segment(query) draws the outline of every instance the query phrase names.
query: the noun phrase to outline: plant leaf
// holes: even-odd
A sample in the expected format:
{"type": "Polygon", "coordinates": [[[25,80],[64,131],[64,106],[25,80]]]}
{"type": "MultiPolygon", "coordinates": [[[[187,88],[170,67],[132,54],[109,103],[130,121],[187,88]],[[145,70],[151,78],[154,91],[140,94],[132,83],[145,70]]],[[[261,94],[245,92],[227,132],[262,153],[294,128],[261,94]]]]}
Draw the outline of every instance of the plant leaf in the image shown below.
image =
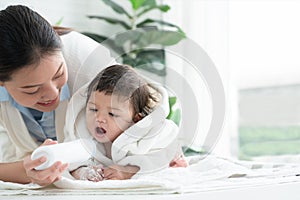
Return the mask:
{"type": "Polygon", "coordinates": [[[123,46],[124,44],[129,42],[129,43],[133,44],[137,42],[143,35],[144,34],[140,31],[138,30],[134,30],[132,31],[128,31],[117,34],[115,38],[115,43],[119,46],[123,46]]]}
{"type": "Polygon", "coordinates": [[[152,10],[157,9],[158,9],[163,12],[168,12],[166,11],[170,10],[170,6],[166,5],[155,5],[153,6],[147,7],[137,14],[137,17],[139,17],[147,13],[152,10]]]}
{"type": "Polygon", "coordinates": [[[60,26],[61,25],[64,18],[65,17],[61,17],[56,23],[55,21],[55,26],[60,26]]]}
{"type": "Polygon", "coordinates": [[[99,43],[100,43],[111,50],[119,55],[123,53],[124,52],[123,49],[115,44],[114,40],[113,40],[109,38],[108,37],[93,33],[87,32],[80,32],[83,34],[91,38],[99,43]]]}
{"type": "Polygon", "coordinates": [[[96,19],[103,20],[111,24],[118,24],[124,27],[125,29],[130,30],[131,28],[131,26],[126,23],[122,20],[117,19],[108,17],[99,16],[89,15],[90,16],[86,16],[91,19],[96,19]]]}
{"type": "Polygon", "coordinates": [[[136,57],[132,58],[129,54],[123,55],[123,63],[128,64],[136,68],[138,68],[151,72],[160,76],[164,76],[166,75],[165,58],[165,53],[163,49],[152,49],[148,48],[134,53],[136,57]]]}
{"type": "Polygon", "coordinates": [[[125,14],[128,18],[132,19],[132,17],[123,7],[116,3],[110,0],[102,0],[105,4],[111,7],[116,13],[121,14],[125,14]]]}
{"type": "Polygon", "coordinates": [[[179,108],[175,108],[177,107],[177,99],[174,95],[173,97],[169,97],[169,101],[170,111],[169,115],[167,116],[167,120],[168,119],[172,120],[175,124],[179,125],[181,118],[181,112],[179,108]]]}
{"type": "Polygon", "coordinates": [[[199,155],[203,155],[208,153],[207,150],[203,149],[205,148],[197,147],[200,148],[196,150],[196,149],[184,146],[183,148],[182,146],[182,150],[185,156],[192,156],[199,155]]]}
{"type": "Polygon", "coordinates": [[[166,12],[170,10],[170,6],[168,5],[161,5],[156,7],[158,8],[157,9],[161,10],[162,12],[166,12]]]}
{"type": "Polygon", "coordinates": [[[103,36],[101,35],[88,32],[80,32],[83,34],[91,38],[99,43],[100,43],[106,40],[107,39],[109,39],[105,36],[103,36]]]}
{"type": "Polygon", "coordinates": [[[147,3],[147,0],[130,0],[131,4],[132,4],[132,8],[135,10],[138,10],[141,6],[145,4],[146,1],[147,3]]]}
{"type": "Polygon", "coordinates": [[[152,7],[157,5],[156,0],[146,0],[142,6],[140,7],[152,7]]]}
{"type": "Polygon", "coordinates": [[[177,43],[181,40],[185,38],[185,35],[179,33],[174,31],[161,30],[149,29],[135,29],[137,30],[123,32],[119,34],[117,34],[114,40],[115,40],[116,45],[121,46],[127,46],[127,51],[134,51],[134,50],[143,48],[148,47],[151,45],[157,45],[168,46],[173,45],[177,43]]]}
{"type": "Polygon", "coordinates": [[[169,102],[170,110],[171,110],[173,106],[174,106],[177,101],[177,98],[174,96],[170,97],[169,98],[169,102]]]}
{"type": "Polygon", "coordinates": [[[171,23],[160,20],[150,19],[149,18],[137,24],[137,27],[140,28],[144,27],[146,25],[155,23],[167,26],[176,28],[181,35],[182,33],[185,37],[185,34],[182,29],[178,26],[171,23]]]}
{"type": "Polygon", "coordinates": [[[185,38],[185,35],[179,33],[174,31],[157,30],[155,31],[148,31],[143,33],[143,37],[138,41],[138,46],[141,46],[147,44],[157,44],[165,46],[168,46],[173,45],[185,38]]]}

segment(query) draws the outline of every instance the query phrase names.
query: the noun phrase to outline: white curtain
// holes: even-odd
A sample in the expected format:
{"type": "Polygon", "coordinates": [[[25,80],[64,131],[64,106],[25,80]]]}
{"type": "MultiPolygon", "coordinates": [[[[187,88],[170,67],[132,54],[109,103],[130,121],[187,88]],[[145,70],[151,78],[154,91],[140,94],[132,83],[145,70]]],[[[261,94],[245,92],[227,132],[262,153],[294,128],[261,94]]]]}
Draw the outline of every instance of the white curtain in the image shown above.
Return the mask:
{"type": "MultiPolygon", "coordinates": [[[[218,70],[223,82],[226,94],[227,106],[226,120],[224,129],[216,143],[213,153],[224,156],[230,156],[230,137],[229,133],[236,130],[235,123],[230,122],[234,118],[236,110],[228,107],[232,105],[227,102],[233,102],[229,99],[236,93],[231,94],[230,72],[228,62],[228,8],[228,1],[226,0],[219,1],[213,0],[164,0],[161,2],[170,5],[171,10],[163,16],[165,20],[173,23],[181,27],[189,38],[199,45],[208,55],[212,60],[218,70]]],[[[178,58],[174,58],[174,56],[170,56],[168,59],[169,66],[175,68],[183,74],[189,81],[193,88],[200,106],[199,107],[199,130],[197,130],[197,137],[192,146],[195,148],[201,146],[207,136],[207,132],[209,127],[212,113],[212,107],[206,85],[201,78],[195,76],[193,71],[189,70],[189,66],[178,58]]],[[[167,80],[167,85],[177,84],[176,80],[167,80]]]]}

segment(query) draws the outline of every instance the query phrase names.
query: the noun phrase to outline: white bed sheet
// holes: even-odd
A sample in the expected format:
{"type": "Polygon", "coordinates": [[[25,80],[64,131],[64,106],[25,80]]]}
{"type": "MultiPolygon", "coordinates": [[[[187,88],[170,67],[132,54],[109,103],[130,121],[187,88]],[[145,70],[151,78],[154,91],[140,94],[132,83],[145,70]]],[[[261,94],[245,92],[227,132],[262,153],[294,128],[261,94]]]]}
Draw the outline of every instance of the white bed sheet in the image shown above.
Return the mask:
{"type": "Polygon", "coordinates": [[[246,187],[233,189],[219,190],[213,191],[201,192],[182,194],[174,194],[152,195],[147,194],[141,195],[131,195],[127,194],[121,195],[93,195],[89,194],[85,195],[67,195],[63,194],[55,195],[23,195],[1,196],[0,197],[1,200],[62,200],[99,200],[103,199],[108,200],[128,200],[126,199],[135,200],[242,200],[283,200],[300,200],[300,195],[299,191],[300,185],[299,181],[294,183],[279,184],[264,186],[246,187]]]}
{"type": "Polygon", "coordinates": [[[191,161],[192,164],[187,168],[171,168],[156,173],[138,177],[132,180],[120,181],[106,181],[95,183],[84,181],[75,181],[65,178],[54,186],[44,188],[31,184],[26,185],[10,183],[0,182],[0,199],[13,199],[16,197],[26,199],[53,199],[59,197],[59,199],[87,199],[98,196],[97,198],[104,195],[105,199],[124,199],[124,197],[132,199],[192,199],[202,197],[207,198],[226,195],[231,199],[246,198],[259,195],[257,191],[263,195],[268,195],[276,197],[282,197],[282,195],[288,195],[289,199],[299,197],[300,177],[297,175],[300,171],[300,165],[282,164],[263,164],[248,162],[238,162],[212,156],[209,156],[204,159],[201,157],[194,157],[191,161]],[[270,193],[263,192],[268,190],[270,193]]]}

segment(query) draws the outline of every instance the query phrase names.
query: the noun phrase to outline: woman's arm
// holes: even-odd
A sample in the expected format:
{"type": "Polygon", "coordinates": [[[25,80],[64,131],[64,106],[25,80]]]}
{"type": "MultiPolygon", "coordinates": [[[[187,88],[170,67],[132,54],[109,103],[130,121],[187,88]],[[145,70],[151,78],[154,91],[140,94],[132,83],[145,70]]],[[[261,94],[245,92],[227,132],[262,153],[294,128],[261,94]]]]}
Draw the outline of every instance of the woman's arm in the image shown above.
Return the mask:
{"type": "Polygon", "coordinates": [[[23,161],[17,161],[19,162],[7,163],[0,163],[0,180],[8,182],[12,182],[21,183],[25,184],[30,182],[30,178],[27,175],[24,167],[23,166],[23,161]]]}
{"type": "MultiPolygon", "coordinates": [[[[61,162],[57,162],[47,169],[43,170],[35,170],[35,168],[47,160],[44,156],[35,160],[31,160],[30,155],[27,155],[24,160],[15,162],[7,163],[0,163],[0,180],[10,182],[23,183],[23,184],[32,182],[43,186],[49,185],[55,181],[60,179],[62,173],[68,166],[68,164],[62,164],[61,162]]],[[[55,144],[57,142],[50,140],[46,140],[43,145],[55,144]]]]}
{"type": "Polygon", "coordinates": [[[62,172],[66,169],[68,165],[66,164],[64,165],[60,162],[55,163],[54,165],[46,170],[38,171],[33,168],[39,165],[45,161],[43,157],[39,159],[33,161],[29,161],[29,156],[23,161],[19,161],[11,163],[0,163],[0,180],[8,182],[13,182],[17,183],[26,184],[32,182],[38,184],[42,186],[48,185],[59,179],[62,172]],[[24,167],[26,166],[27,168],[24,167]]]}

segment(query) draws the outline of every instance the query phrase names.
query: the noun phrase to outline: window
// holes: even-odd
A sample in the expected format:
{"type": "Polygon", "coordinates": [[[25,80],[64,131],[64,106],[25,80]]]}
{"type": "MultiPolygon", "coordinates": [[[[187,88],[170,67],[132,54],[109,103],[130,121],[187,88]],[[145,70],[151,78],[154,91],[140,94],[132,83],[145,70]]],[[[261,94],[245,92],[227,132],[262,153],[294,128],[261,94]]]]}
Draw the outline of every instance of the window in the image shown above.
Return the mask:
{"type": "Polygon", "coordinates": [[[299,122],[300,116],[300,85],[288,85],[286,86],[280,86],[249,89],[240,90],[239,95],[239,158],[249,160],[258,160],[263,161],[276,160],[280,162],[293,162],[297,157],[292,156],[300,153],[300,126],[299,122]]]}
{"type": "Polygon", "coordinates": [[[300,16],[299,10],[300,6],[300,1],[286,1],[282,0],[274,1],[266,1],[268,0],[256,1],[247,0],[243,1],[231,1],[229,14],[230,22],[229,34],[230,68],[233,73],[238,105],[236,108],[237,117],[236,124],[236,132],[232,131],[233,137],[236,140],[231,140],[233,146],[237,147],[232,154],[241,159],[265,161],[292,162],[297,161],[300,150],[300,97],[299,93],[300,87],[300,61],[299,57],[300,45],[300,29],[298,25],[300,16]]]}

